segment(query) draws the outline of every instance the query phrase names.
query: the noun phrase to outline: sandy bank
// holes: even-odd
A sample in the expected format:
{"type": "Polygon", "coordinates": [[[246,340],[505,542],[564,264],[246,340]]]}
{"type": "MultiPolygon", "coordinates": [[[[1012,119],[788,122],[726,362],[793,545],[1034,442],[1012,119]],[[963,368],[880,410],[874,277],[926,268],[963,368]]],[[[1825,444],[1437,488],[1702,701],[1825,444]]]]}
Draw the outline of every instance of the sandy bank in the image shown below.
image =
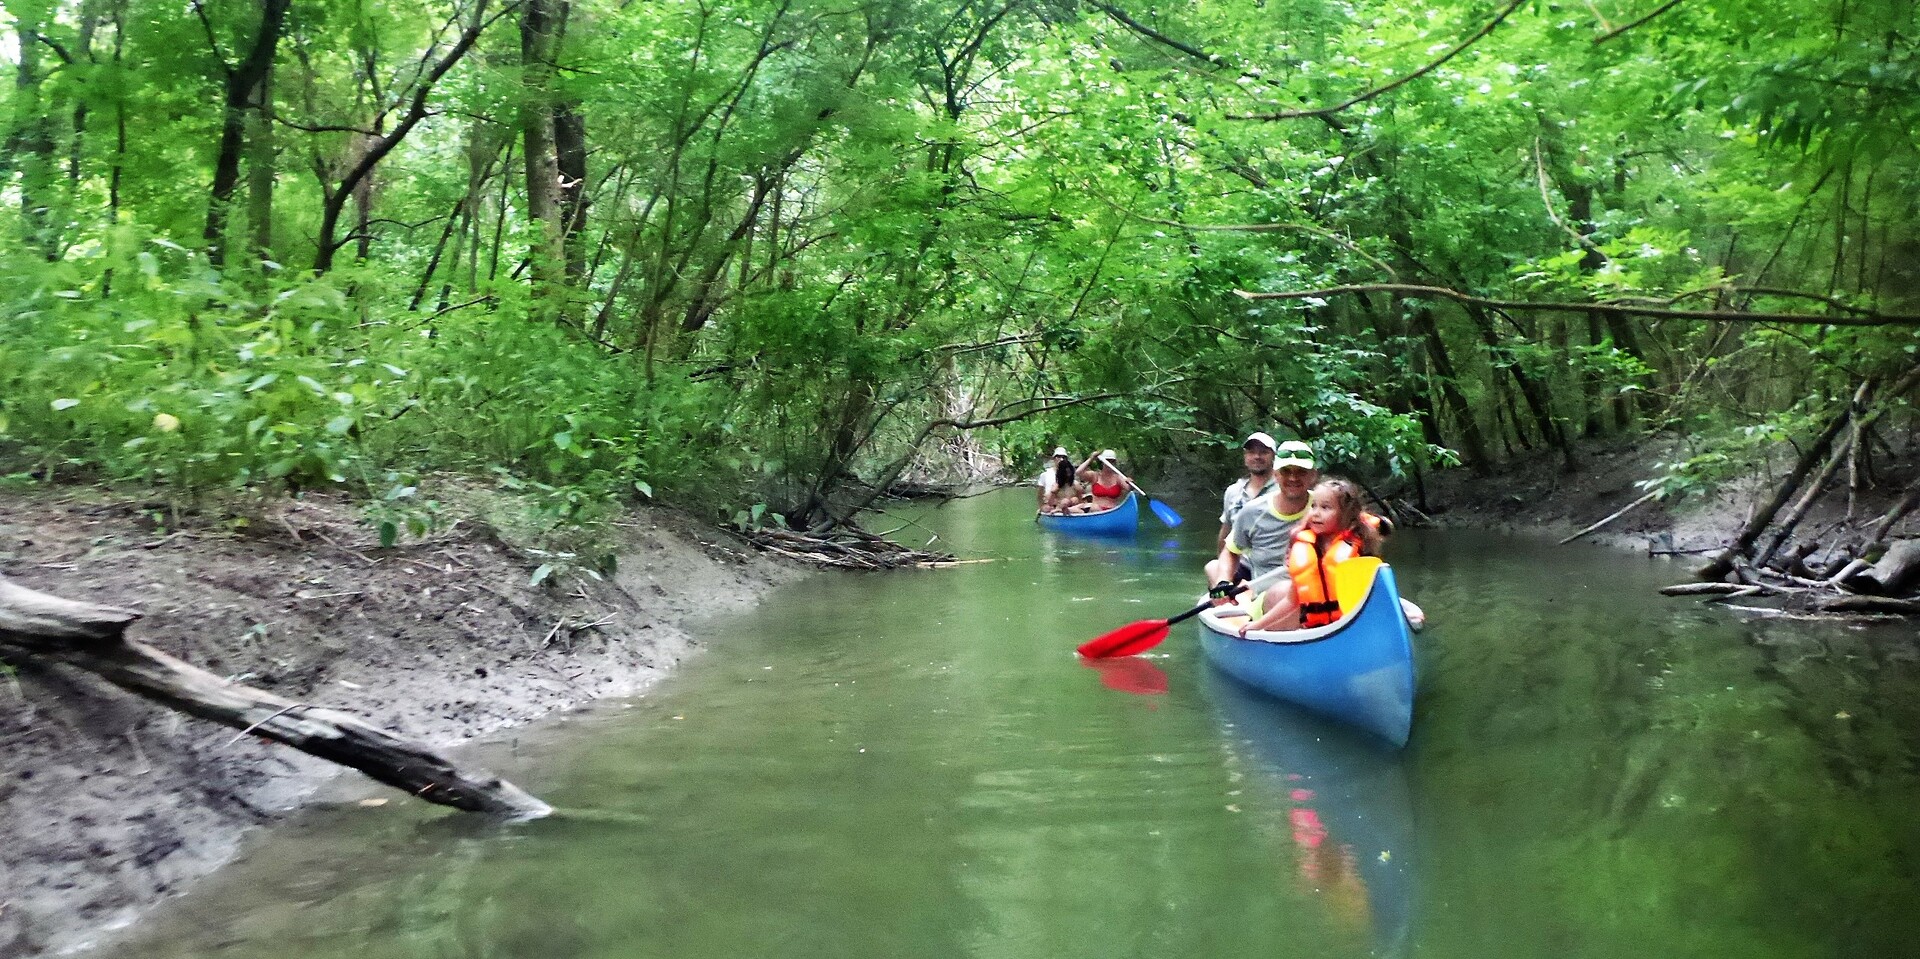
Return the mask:
{"type": "MultiPolygon", "coordinates": [[[[569,572],[529,585],[539,560],[472,522],[424,542],[383,550],[349,505],[322,497],[282,503],[238,531],[223,527],[160,530],[154,513],[134,504],[44,493],[0,493],[0,571],[20,584],[71,598],[131,607],[146,614],[132,634],[204,668],[289,697],[344,709],[407,735],[449,745],[606,696],[630,694],[652,683],[700,644],[688,621],[748,608],[768,589],[801,573],[759,558],[723,533],[664,510],[635,511],[616,524],[618,571],[602,580],[569,572]]],[[[22,957],[66,951],[99,939],[232,857],[247,830],[283,818],[339,770],[281,747],[235,737],[230,729],[173,714],[79,674],[42,670],[15,660],[0,675],[0,956],[22,957]]]]}

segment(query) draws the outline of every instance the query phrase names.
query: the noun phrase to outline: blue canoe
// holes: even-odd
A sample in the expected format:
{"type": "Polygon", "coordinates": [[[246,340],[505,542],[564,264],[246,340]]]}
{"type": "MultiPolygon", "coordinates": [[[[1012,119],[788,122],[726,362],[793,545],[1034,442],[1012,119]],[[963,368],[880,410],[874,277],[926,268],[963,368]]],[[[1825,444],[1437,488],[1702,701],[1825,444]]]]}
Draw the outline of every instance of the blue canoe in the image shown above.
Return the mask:
{"type": "Polygon", "coordinates": [[[1044,529],[1083,535],[1106,536],[1127,536],[1136,532],[1139,519],[1138,495],[1130,491],[1128,496],[1118,507],[1102,512],[1064,515],[1040,513],[1036,515],[1040,526],[1044,529]]]}
{"type": "MultiPolygon", "coordinates": [[[[1410,731],[1415,680],[1410,629],[1401,608],[1392,568],[1378,563],[1355,601],[1341,603],[1351,610],[1337,622],[1316,629],[1254,632],[1242,640],[1236,634],[1246,615],[1238,606],[1225,606],[1202,612],[1199,617],[1203,650],[1208,659],[1229,676],[1268,695],[1374,733],[1398,747],[1406,744],[1410,731]]],[[[1362,576],[1367,566],[1355,566],[1354,571],[1362,576]]],[[[1375,561],[1353,560],[1348,565],[1375,561]]]]}

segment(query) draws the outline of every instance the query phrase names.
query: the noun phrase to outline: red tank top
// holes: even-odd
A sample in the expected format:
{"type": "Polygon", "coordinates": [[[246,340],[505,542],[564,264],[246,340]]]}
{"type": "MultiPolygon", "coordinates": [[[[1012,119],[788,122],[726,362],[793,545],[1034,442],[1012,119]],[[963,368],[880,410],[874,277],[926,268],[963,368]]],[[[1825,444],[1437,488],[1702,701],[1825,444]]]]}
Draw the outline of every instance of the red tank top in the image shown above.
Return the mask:
{"type": "Polygon", "coordinates": [[[1091,491],[1096,497],[1107,498],[1118,498],[1124,495],[1126,491],[1124,484],[1116,484],[1109,486],[1094,482],[1091,486],[1091,491]]]}

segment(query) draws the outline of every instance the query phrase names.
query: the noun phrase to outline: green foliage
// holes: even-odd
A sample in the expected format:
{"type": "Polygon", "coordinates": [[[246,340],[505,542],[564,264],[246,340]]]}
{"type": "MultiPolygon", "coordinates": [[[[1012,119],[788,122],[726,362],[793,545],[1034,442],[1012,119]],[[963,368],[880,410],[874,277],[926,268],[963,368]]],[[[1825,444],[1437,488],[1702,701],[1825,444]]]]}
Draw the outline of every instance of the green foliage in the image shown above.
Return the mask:
{"type": "Polygon", "coordinates": [[[592,528],[609,502],[659,493],[744,525],[820,523],[973,423],[1000,423],[984,440],[1023,465],[1056,443],[1124,447],[1134,459],[1189,458],[1258,428],[1312,437],[1341,467],[1385,474],[1553,443],[1583,429],[1685,425],[1725,446],[1674,470],[1676,489],[1706,482],[1793,430],[1741,434],[1802,400],[1914,362],[1914,330],[1630,319],[1582,305],[1790,312],[1914,310],[1908,241],[1916,224],[1914,9],[1893,0],[1825,1],[1793,18],[1755,0],[1685,3],[1615,36],[1614,7],[1524,7],[1442,64],[1437,59],[1486,25],[1486,6],[1451,2],[1164,4],[1130,25],[1097,9],[919,0],[850,12],[819,2],[573,2],[547,61],[524,62],[516,7],[425,86],[473,5],[295,3],[275,49],[269,102],[238,110],[239,140],[227,139],[226,85],[260,30],[260,5],[218,0],[189,17],[147,0],[107,5],[67,2],[11,6],[15,82],[1,89],[9,246],[0,258],[0,446],[8,473],[156,484],[182,497],[242,489],[344,487],[360,495],[386,543],[439,523],[445,473],[516,485],[535,529],[592,528]],[[1371,293],[1251,304],[1235,294],[1387,283],[1441,286],[1494,301],[1554,301],[1573,311],[1469,308],[1450,298],[1371,293]],[[528,192],[527,128],[579,135],[552,154],[563,211],[543,213],[528,192]],[[224,227],[208,208],[216,170],[238,174],[224,227]],[[340,192],[348,169],[378,159],[355,193],[340,192]],[[1249,119],[1353,101],[1321,117],[1249,119]]]}

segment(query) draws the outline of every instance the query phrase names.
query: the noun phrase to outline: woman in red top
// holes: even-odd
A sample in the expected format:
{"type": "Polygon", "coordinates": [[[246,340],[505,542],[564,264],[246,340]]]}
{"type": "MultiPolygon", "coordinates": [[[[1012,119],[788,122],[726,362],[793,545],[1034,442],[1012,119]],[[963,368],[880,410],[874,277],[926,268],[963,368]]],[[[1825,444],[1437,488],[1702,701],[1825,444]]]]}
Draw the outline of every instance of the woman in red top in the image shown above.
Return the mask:
{"type": "Polygon", "coordinates": [[[1091,490],[1091,501],[1078,512],[1101,512],[1119,507],[1131,493],[1133,486],[1131,480],[1120,474],[1114,466],[1115,451],[1107,449],[1083,462],[1077,470],[1077,477],[1087,483],[1091,490]]]}

